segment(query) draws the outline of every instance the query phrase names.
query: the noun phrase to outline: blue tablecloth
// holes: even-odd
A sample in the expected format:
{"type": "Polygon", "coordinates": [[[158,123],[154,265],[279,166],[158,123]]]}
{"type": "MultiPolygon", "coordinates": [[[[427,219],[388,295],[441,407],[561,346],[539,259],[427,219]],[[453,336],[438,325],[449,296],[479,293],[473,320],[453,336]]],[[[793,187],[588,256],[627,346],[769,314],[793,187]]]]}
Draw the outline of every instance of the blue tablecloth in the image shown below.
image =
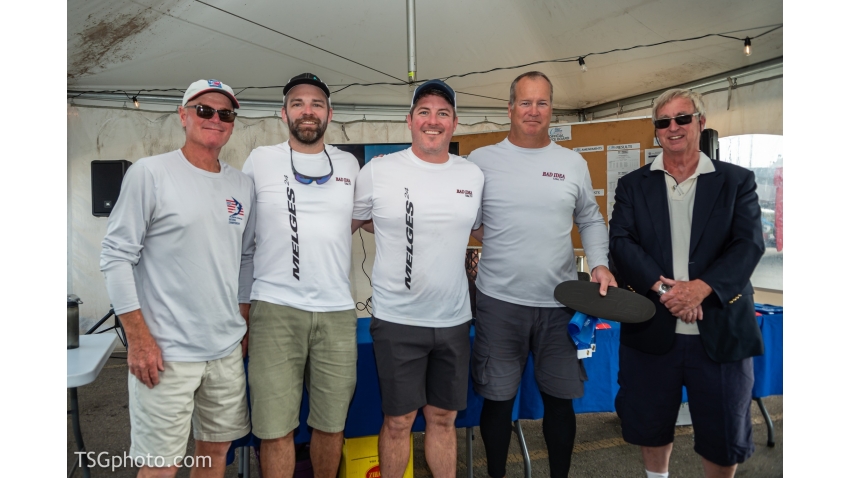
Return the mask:
{"type": "MultiPolygon", "coordinates": [[[[369,328],[370,318],[359,318],[357,330],[358,353],[357,372],[357,386],[351,403],[344,433],[346,438],[379,434],[383,418],[376,365],[369,328]]],[[[619,337],[620,331],[619,323],[602,321],[609,324],[612,328],[597,330],[596,352],[583,362],[588,375],[584,397],[574,400],[574,408],[577,413],[614,412],[614,400],[619,387],[617,383],[619,337]]],[[[755,378],[754,397],[782,394],[782,309],[758,305],[761,313],[758,320],[765,342],[765,355],[754,358],[755,378]]],[[[513,419],[538,419],[543,417],[542,401],[534,379],[533,357],[529,356],[514,409],[513,419]]],[[[467,409],[458,413],[456,426],[460,428],[478,426],[483,398],[473,392],[471,379],[469,383],[467,409]]],[[[295,437],[296,444],[309,441],[309,430],[306,423],[308,412],[306,389],[302,401],[300,424],[295,437]]],[[[420,410],[412,431],[424,431],[424,419],[420,410]]],[[[234,447],[255,444],[253,435],[234,442],[234,447]]],[[[474,326],[469,339],[474,340],[474,326]]]]}

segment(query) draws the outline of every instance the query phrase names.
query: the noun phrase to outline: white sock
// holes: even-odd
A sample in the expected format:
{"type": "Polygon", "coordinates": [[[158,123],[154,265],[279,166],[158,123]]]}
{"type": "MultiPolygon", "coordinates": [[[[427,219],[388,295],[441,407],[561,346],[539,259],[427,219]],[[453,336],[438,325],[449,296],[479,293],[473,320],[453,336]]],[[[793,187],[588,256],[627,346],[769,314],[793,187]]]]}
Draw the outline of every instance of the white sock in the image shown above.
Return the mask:
{"type": "Polygon", "coordinates": [[[647,478],[668,478],[669,476],[669,472],[662,473],[652,472],[648,470],[644,470],[646,471],[647,478]]]}

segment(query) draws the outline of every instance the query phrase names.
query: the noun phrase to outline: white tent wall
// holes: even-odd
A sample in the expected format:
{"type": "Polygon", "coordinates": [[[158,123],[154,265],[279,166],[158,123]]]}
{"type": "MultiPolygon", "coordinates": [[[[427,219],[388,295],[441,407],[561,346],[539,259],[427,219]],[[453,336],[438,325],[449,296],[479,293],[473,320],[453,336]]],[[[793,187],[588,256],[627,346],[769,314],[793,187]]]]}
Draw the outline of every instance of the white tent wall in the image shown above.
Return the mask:
{"type": "MultiPolygon", "coordinates": [[[[728,90],[715,87],[703,93],[707,122],[706,127],[717,130],[719,137],[724,137],[748,134],[762,134],[783,135],[783,78],[780,77],[740,86],[731,90],[731,99],[728,90]]],[[[636,108],[618,115],[595,115],[594,119],[607,119],[643,117],[651,116],[650,101],[645,108],[636,108]]]]}
{"type": "MultiPolygon", "coordinates": [[[[83,301],[80,310],[81,327],[86,329],[111,309],[99,263],[101,242],[106,231],[107,218],[94,217],[91,212],[91,173],[90,164],[92,160],[124,159],[134,162],[143,157],[164,153],[182,147],[185,138],[178,116],[173,112],[146,111],[127,108],[99,107],[69,105],[67,109],[68,119],[68,195],[67,199],[68,233],[67,291],[79,296],[83,301]]],[[[221,160],[240,170],[250,151],[259,146],[279,143],[288,140],[289,132],[281,117],[270,117],[260,118],[238,118],[231,138],[221,153],[221,160]]],[[[368,143],[411,142],[410,133],[404,121],[354,121],[347,123],[331,122],[326,133],[326,143],[368,143]]],[[[361,269],[364,255],[359,236],[355,234],[352,244],[353,251],[351,272],[352,294],[358,302],[364,302],[371,294],[371,288],[361,269]]],[[[459,125],[456,133],[462,134],[486,131],[502,127],[496,123],[482,122],[471,125],[459,125]]],[[[373,235],[364,232],[363,236],[368,258],[364,266],[370,275],[375,248],[373,235]]]]}

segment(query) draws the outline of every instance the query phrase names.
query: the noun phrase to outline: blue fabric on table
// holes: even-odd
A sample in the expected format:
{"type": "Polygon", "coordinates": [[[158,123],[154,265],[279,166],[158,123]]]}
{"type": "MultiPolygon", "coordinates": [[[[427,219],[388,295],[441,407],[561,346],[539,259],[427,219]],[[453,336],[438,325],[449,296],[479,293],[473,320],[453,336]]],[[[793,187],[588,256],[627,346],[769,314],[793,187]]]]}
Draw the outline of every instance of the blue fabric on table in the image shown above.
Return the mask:
{"type": "MultiPolygon", "coordinates": [[[[357,326],[358,360],[357,365],[357,385],[349,410],[344,435],[348,438],[378,434],[383,420],[376,364],[369,329],[371,318],[359,318],[357,326]]],[[[614,401],[619,387],[617,382],[620,323],[600,319],[600,323],[608,324],[612,328],[596,330],[596,350],[592,357],[583,360],[588,377],[584,396],[573,401],[576,413],[615,412],[614,401]]],[[[782,310],[763,308],[764,312],[758,319],[764,338],[766,352],[764,356],[754,357],[754,369],[756,378],[753,397],[782,394],[782,310]]],[[[513,419],[540,419],[543,415],[542,399],[535,381],[533,356],[529,355],[513,410],[513,419]]],[[[467,409],[458,413],[456,424],[458,428],[478,426],[484,398],[473,391],[471,378],[468,385],[467,409]]],[[[309,442],[310,432],[306,422],[308,414],[308,396],[305,390],[303,395],[299,426],[295,435],[295,443],[309,442]]],[[[259,440],[251,434],[234,442],[228,455],[228,463],[233,462],[233,450],[238,446],[258,446],[259,440]]],[[[420,410],[414,423],[413,431],[424,431],[424,419],[420,410]]],[[[474,343],[474,325],[470,333],[470,342],[474,343]]],[[[683,401],[687,399],[683,389],[683,401]]]]}
{"type": "Polygon", "coordinates": [[[783,307],[773,306],[756,303],[756,309],[761,315],[757,317],[765,345],[765,355],[754,357],[753,362],[755,374],[755,382],[753,392],[753,398],[759,398],[772,395],[783,395],[783,307]]]}

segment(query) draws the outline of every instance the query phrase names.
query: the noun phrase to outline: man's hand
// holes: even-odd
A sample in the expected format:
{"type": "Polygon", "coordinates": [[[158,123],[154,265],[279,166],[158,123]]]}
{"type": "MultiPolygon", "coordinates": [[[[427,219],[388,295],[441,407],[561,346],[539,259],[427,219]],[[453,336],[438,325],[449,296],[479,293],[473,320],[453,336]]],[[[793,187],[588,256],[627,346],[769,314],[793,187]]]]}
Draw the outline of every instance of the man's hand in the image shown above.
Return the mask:
{"type": "Polygon", "coordinates": [[[483,225],[476,229],[472,230],[470,235],[475,239],[483,244],[484,229],[483,225]]]}
{"type": "Polygon", "coordinates": [[[669,291],[661,296],[660,302],[666,306],[672,315],[679,317],[683,315],[689,310],[701,305],[702,301],[711,294],[712,290],[710,286],[700,279],[689,281],[677,281],[660,276],[660,279],[663,284],[672,287],[669,291]]]}
{"type": "Polygon", "coordinates": [[[241,303],[239,305],[240,316],[241,315],[245,321],[246,325],[246,332],[241,342],[243,360],[247,355],[248,351],[249,337],[249,315],[251,304],[249,303],[245,304],[241,303]]]}
{"type": "Polygon", "coordinates": [[[128,364],[130,373],[149,388],[156,386],[159,382],[159,372],[165,371],[161,351],[146,325],[140,309],[122,314],[120,318],[124,327],[128,346],[128,364]]]}
{"type": "Polygon", "coordinates": [[[595,282],[600,284],[599,292],[600,296],[606,296],[608,287],[616,287],[617,285],[615,278],[608,268],[600,265],[594,268],[591,273],[591,282],[595,282]]]}
{"type": "Polygon", "coordinates": [[[373,219],[366,220],[352,219],[351,230],[353,234],[361,227],[368,232],[374,233],[373,219]]]}
{"type": "Polygon", "coordinates": [[[688,310],[678,317],[680,319],[684,322],[689,324],[694,323],[698,320],[703,320],[703,313],[701,305],[698,305],[696,308],[688,310]]]}

